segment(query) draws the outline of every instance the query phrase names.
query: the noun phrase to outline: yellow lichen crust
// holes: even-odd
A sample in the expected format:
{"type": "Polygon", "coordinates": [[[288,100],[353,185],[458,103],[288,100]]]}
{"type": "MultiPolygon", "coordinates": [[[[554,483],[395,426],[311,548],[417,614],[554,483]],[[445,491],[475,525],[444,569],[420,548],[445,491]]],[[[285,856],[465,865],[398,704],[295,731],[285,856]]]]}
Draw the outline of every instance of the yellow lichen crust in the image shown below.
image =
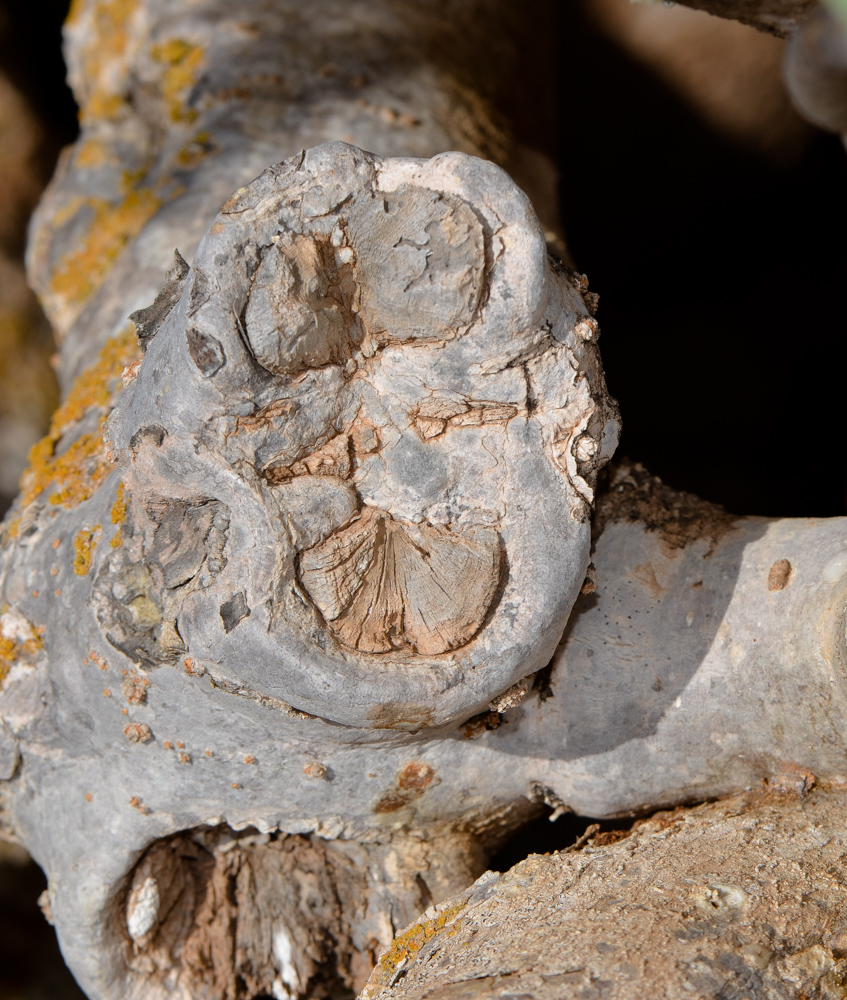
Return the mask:
{"type": "Polygon", "coordinates": [[[73,563],[74,573],[79,576],[84,576],[88,574],[91,568],[93,557],[93,551],[97,544],[102,525],[96,524],[92,529],[85,528],[80,530],[74,538],[73,543],[74,556],[73,563]]]}
{"type": "Polygon", "coordinates": [[[134,324],[128,323],[120,333],[108,341],[102,349],[95,364],[78,377],[64,402],[54,414],[48,436],[56,440],[74,425],[93,407],[105,411],[110,407],[116,387],[120,387],[120,377],[124,368],[141,357],[141,351],[137,343],[134,324]]]}
{"type": "MultiPolygon", "coordinates": [[[[24,510],[44,492],[51,488],[49,504],[74,507],[91,497],[108,476],[110,469],[102,436],[102,424],[111,407],[116,390],[121,387],[120,376],[125,367],[138,358],[140,351],[137,344],[133,324],[129,324],[122,333],[108,342],[102,350],[96,363],[76,380],[66,400],[54,415],[47,435],[31,449],[29,466],[22,476],[19,510],[24,510]],[[100,411],[101,417],[97,430],[80,435],[67,449],[57,456],[56,448],[63,436],[92,410],[100,411]]],[[[9,526],[8,531],[11,538],[16,536],[20,520],[19,516],[9,526]]]]}
{"type": "Polygon", "coordinates": [[[74,149],[74,160],[75,166],[81,169],[96,169],[112,161],[114,155],[102,139],[92,137],[80,138],[74,149]]]}
{"type": "Polygon", "coordinates": [[[438,934],[445,932],[452,937],[460,928],[462,923],[455,918],[465,909],[465,904],[461,903],[447,908],[430,920],[419,922],[399,934],[379,960],[363,993],[370,1000],[378,996],[382,990],[386,988],[397,972],[416,956],[423,946],[438,934]]]}
{"type": "Polygon", "coordinates": [[[130,69],[130,51],[135,33],[133,22],[139,7],[138,0],[73,0],[67,19],[67,29],[85,34],[86,42],[81,53],[81,79],[84,83],[85,91],[82,95],[80,118],[84,125],[91,120],[114,119],[119,115],[125,103],[125,92],[130,69]]]}
{"type": "MultiPolygon", "coordinates": [[[[36,629],[28,625],[30,636],[22,640],[19,634],[15,639],[0,634],[0,687],[11,669],[17,662],[24,661],[33,664],[39,651],[43,648],[43,638],[36,629]]],[[[44,631],[42,626],[39,631],[44,631]]]]}
{"type": "Polygon", "coordinates": [[[116,534],[111,538],[110,545],[113,548],[119,548],[122,544],[121,524],[125,523],[127,512],[127,502],[124,483],[122,481],[118,486],[116,493],[116,498],[111,510],[111,517],[112,523],[118,526],[116,534]]]}
{"type": "Polygon", "coordinates": [[[0,637],[0,686],[2,686],[3,681],[16,660],[16,644],[13,640],[0,637]]]}
{"type": "Polygon", "coordinates": [[[166,104],[171,120],[175,123],[196,121],[199,112],[187,106],[187,98],[205,61],[205,55],[202,48],[181,38],[173,38],[164,42],[153,45],[150,50],[151,59],[165,67],[160,83],[161,93],[166,104]]]}
{"type": "Polygon", "coordinates": [[[176,160],[178,167],[185,169],[193,169],[202,161],[217,151],[218,147],[209,131],[200,131],[190,138],[177,155],[176,160]]]}
{"type": "MultiPolygon", "coordinates": [[[[136,237],[144,226],[163,204],[163,199],[148,188],[141,187],[130,191],[119,205],[102,198],[83,199],[77,206],[77,211],[86,208],[91,212],[91,219],[85,236],[80,239],[77,245],[58,262],[50,282],[50,293],[76,312],[102,284],[117,259],[130,241],[136,237]]],[[[54,227],[64,221],[58,215],[53,221],[54,227]]]]}
{"type": "MultiPolygon", "coordinates": [[[[144,75],[149,75],[146,52],[158,78],[144,83],[157,91],[170,121],[187,129],[198,119],[198,111],[189,105],[206,58],[203,47],[179,37],[150,44],[145,10],[138,0],[75,0],[67,23],[79,64],[72,68],[72,81],[80,100],[83,135],[75,146],[69,178],[60,188],[55,200],[62,202],[49,219],[46,214],[33,238],[33,245],[69,247],[54,263],[49,254],[44,263],[45,276],[41,292],[52,319],[63,333],[78,318],[86,302],[100,289],[117,260],[164,204],[182,194],[182,189],[167,170],[150,180],[157,154],[146,141],[137,143],[131,156],[123,147],[125,136],[120,123],[138,117],[129,104],[140,63],[145,63],[144,75]],[[106,165],[105,175],[87,179],[79,194],[79,172],[97,171],[106,165]],[[132,164],[116,184],[114,166],[121,162],[132,164]],[[58,232],[72,223],[70,235],[58,232]]],[[[198,131],[175,156],[174,170],[192,169],[216,149],[208,132],[198,131]]]]}
{"type": "Polygon", "coordinates": [[[117,488],[116,495],[116,499],[111,508],[111,520],[113,524],[120,525],[126,520],[127,508],[127,504],[124,485],[122,481],[117,488]]]}

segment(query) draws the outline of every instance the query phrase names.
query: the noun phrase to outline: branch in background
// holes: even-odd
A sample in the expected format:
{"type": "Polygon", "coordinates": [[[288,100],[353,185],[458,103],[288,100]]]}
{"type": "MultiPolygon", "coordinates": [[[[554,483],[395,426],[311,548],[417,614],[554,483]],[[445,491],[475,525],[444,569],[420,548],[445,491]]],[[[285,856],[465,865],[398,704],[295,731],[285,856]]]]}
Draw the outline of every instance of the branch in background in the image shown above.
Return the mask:
{"type": "Polygon", "coordinates": [[[820,6],[800,26],[790,39],[786,52],[785,67],[785,82],[795,106],[812,123],[823,129],[847,135],[847,25],[840,17],[820,6]]]}
{"type": "Polygon", "coordinates": [[[685,5],[719,17],[733,19],[780,37],[788,37],[801,22],[816,7],[816,0],[685,0],[685,5]]]}

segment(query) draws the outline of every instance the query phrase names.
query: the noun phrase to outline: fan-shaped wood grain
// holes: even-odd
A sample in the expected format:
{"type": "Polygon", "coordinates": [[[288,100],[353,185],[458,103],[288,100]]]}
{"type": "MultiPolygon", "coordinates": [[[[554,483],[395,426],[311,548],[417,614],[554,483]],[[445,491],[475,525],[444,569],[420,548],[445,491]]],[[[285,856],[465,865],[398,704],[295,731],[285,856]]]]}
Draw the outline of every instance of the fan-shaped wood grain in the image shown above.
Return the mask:
{"type": "Polygon", "coordinates": [[[474,528],[460,533],[428,524],[418,525],[394,521],[387,512],[366,507],[358,519],[321,543],[300,554],[300,579],[339,642],[362,652],[379,653],[408,648],[432,656],[464,645],[479,631],[496,592],[500,573],[500,547],[498,533],[490,528],[474,528]]]}

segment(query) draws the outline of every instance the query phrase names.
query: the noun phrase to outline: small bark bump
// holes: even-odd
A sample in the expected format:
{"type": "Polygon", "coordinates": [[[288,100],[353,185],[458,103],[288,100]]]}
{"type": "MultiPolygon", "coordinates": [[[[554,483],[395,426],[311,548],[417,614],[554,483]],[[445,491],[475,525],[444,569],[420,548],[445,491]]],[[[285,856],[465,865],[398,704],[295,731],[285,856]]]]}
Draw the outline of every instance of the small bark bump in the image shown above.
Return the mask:
{"type": "Polygon", "coordinates": [[[151,741],[153,737],[152,731],[148,725],[144,723],[128,723],[124,728],[123,732],[127,739],[132,743],[147,743],[151,741]]]}
{"type": "Polygon", "coordinates": [[[792,564],[786,559],[783,558],[776,561],[771,567],[768,576],[768,591],[780,591],[785,589],[790,581],[792,570],[792,564]]]}

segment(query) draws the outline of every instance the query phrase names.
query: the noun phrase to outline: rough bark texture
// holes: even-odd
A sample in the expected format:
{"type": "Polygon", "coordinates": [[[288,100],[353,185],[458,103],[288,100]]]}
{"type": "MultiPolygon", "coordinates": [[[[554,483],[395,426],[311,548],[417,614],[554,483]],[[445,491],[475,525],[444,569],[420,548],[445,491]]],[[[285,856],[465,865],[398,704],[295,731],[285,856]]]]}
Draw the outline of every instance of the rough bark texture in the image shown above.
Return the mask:
{"type": "Polygon", "coordinates": [[[327,841],[315,836],[287,836],[249,831],[238,833],[222,826],[194,830],[157,841],[138,861],[115,905],[112,947],[143,980],[164,984],[171,995],[183,993],[194,998],[229,998],[280,995],[319,997],[352,996],[362,987],[384,945],[401,925],[456,886],[471,882],[481,870],[483,857],[471,830],[445,829],[441,838],[395,837],[390,844],[327,841]]]}
{"type": "Polygon", "coordinates": [[[847,880],[844,864],[847,797],[843,786],[807,792],[803,776],[798,774],[792,789],[773,787],[695,809],[657,815],[628,832],[598,834],[579,850],[547,856],[533,855],[503,875],[487,872],[469,890],[433,908],[402,933],[382,957],[362,997],[384,1000],[467,1000],[485,998],[552,1000],[657,1000],[747,998],[751,1000],[833,1000],[847,996],[847,931],[843,903],[847,880]]]}

